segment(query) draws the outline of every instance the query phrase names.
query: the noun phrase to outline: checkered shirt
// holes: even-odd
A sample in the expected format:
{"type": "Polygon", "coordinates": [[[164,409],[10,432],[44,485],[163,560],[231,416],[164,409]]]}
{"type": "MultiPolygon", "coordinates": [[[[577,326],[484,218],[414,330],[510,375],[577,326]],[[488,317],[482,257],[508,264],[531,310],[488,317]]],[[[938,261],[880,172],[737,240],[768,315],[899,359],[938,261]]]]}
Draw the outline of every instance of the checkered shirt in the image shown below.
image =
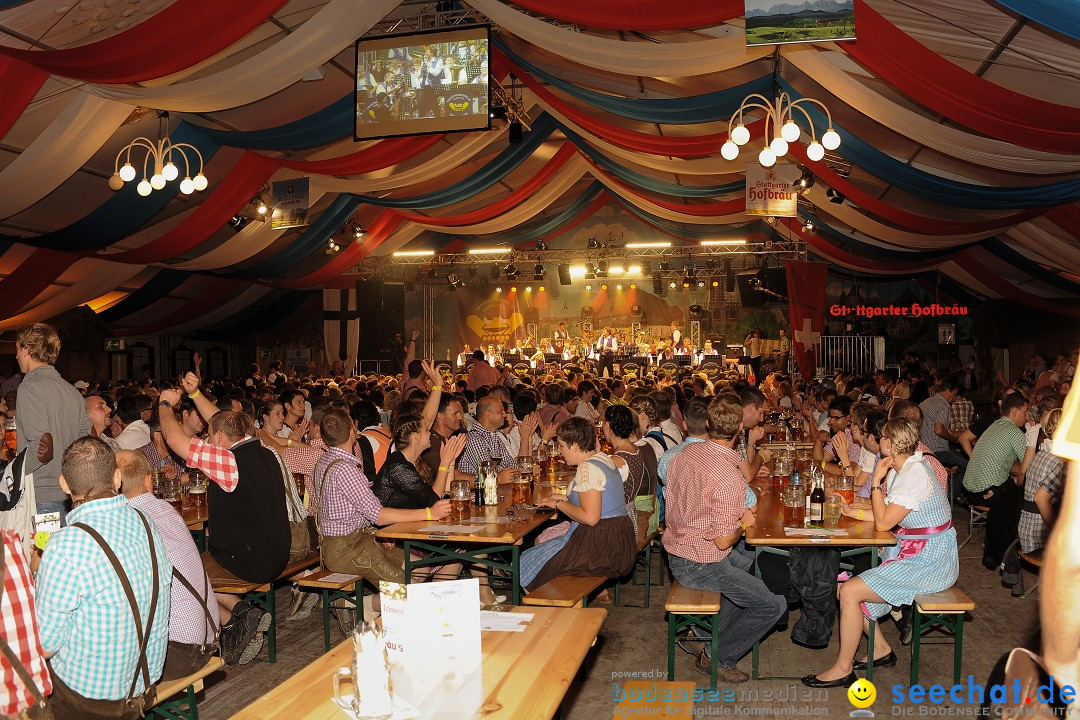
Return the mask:
{"type": "MultiPolygon", "coordinates": [[[[88,533],[71,525],[82,522],[94,528],[108,543],[128,575],[145,630],[149,612],[152,580],[150,550],[142,521],[122,495],[83,503],[68,514],[69,525],[51,538],[42,559],[38,577],[37,604],[43,650],[55,653],[50,662],[51,668],[70,689],[87,698],[113,700],[126,698],[140,657],[136,628],[129,604],[116,573],[100,546],[88,533]]],[[[172,567],[160,535],[151,521],[150,528],[159,570],[158,600],[146,652],[151,683],[160,677],[167,647],[170,606],[169,587],[172,567]]],[[[140,672],[136,684],[136,694],[145,688],[140,672]]]]}
{"type": "Polygon", "coordinates": [[[969,427],[974,416],[974,404],[969,400],[963,397],[957,397],[951,405],[950,410],[950,416],[948,428],[955,433],[960,434],[969,427]]]}
{"type": "Polygon", "coordinates": [[[361,469],[360,464],[351,453],[333,446],[327,450],[318,461],[315,468],[312,507],[317,508],[316,517],[320,535],[339,537],[346,536],[363,527],[376,525],[382,505],[370,488],[370,484],[361,469]],[[338,459],[342,460],[327,474],[331,462],[338,459]]]}
{"type": "MultiPolygon", "coordinates": [[[[218,604],[205,571],[197,548],[182,516],[167,502],[147,493],[128,499],[129,505],[141,511],[152,520],[164,542],[166,554],[175,571],[180,574],[201,594],[207,588],[205,604],[214,620],[215,626],[220,627],[218,604]]],[[[173,581],[170,593],[169,640],[187,644],[200,645],[213,641],[216,633],[207,621],[202,605],[180,581],[173,581]]]]}
{"type": "MultiPolygon", "coordinates": [[[[198,468],[215,482],[226,492],[233,492],[238,482],[239,476],[235,458],[230,449],[223,449],[202,440],[197,437],[193,437],[190,442],[186,461],[188,468],[198,468]]],[[[233,447],[249,439],[245,438],[234,444],[233,447]]]]}
{"type": "Polygon", "coordinates": [[[147,461],[152,471],[164,468],[171,465],[177,467],[179,472],[183,472],[171,458],[162,458],[154,442],[152,441],[136,450],[143,454],[147,461]]]}
{"type": "MultiPolygon", "coordinates": [[[[1041,450],[1036,455],[1028,469],[1025,478],[1024,501],[1033,501],[1037,490],[1043,487],[1054,499],[1059,497],[1064,483],[1066,466],[1064,459],[1047,450],[1041,450]]],[[[1023,552],[1032,552],[1044,546],[1049,530],[1040,514],[1025,510],[1021,512],[1018,527],[1018,534],[1023,552]]]]}
{"type": "MultiPolygon", "coordinates": [[[[18,535],[12,531],[0,530],[0,535],[5,573],[0,601],[0,633],[29,674],[43,696],[48,696],[53,689],[40,640],[34,606],[34,586],[18,535]]],[[[0,716],[13,716],[33,705],[35,700],[31,692],[15,672],[14,668],[4,655],[0,655],[0,716]]]]}
{"type": "Polygon", "coordinates": [[[308,447],[287,447],[283,449],[283,456],[290,473],[300,473],[304,475],[305,481],[305,492],[308,492],[308,485],[318,460],[326,449],[325,443],[320,439],[313,439],[308,447]]]}
{"type": "MultiPolygon", "coordinates": [[[[847,427],[843,432],[848,444],[849,460],[853,463],[858,463],[861,457],[862,449],[853,439],[850,427],[847,427]]],[[[829,459],[836,459],[836,454],[832,437],[823,449],[825,456],[829,459]]]]}
{"type": "Polygon", "coordinates": [[[934,452],[946,452],[949,448],[948,441],[935,433],[936,424],[940,423],[945,429],[949,427],[951,420],[951,408],[949,402],[943,398],[940,394],[936,394],[923,401],[919,406],[923,416],[922,424],[920,428],[920,440],[934,452]]]}
{"type": "Polygon", "coordinates": [[[476,475],[479,464],[492,457],[497,453],[500,457],[499,471],[509,468],[517,468],[516,459],[512,457],[500,437],[500,433],[489,430],[477,422],[472,427],[468,433],[465,447],[458,461],[457,470],[466,474],[476,475]]]}
{"type": "Polygon", "coordinates": [[[711,441],[688,444],[670,461],[665,482],[666,524],[663,545],[669,553],[699,563],[713,563],[721,561],[730,553],[730,549],[721,550],[712,542],[715,538],[727,535],[737,529],[746,506],[746,485],[739,469],[740,457],[735,451],[711,441]]]}
{"type": "Polygon", "coordinates": [[[979,438],[974,448],[964,475],[963,486],[971,493],[982,493],[992,487],[999,485],[1007,480],[1014,461],[1022,461],[1025,455],[1027,445],[1024,431],[1020,429],[1006,416],[995,421],[979,438]]]}

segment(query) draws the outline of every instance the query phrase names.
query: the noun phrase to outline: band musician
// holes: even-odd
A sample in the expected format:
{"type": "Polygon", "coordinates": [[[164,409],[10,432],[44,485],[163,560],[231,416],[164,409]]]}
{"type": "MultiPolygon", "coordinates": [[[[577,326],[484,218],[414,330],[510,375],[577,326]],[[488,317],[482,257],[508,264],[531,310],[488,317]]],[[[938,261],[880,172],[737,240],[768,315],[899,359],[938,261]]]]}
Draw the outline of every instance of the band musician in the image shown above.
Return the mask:
{"type": "Polygon", "coordinates": [[[597,375],[603,377],[606,369],[609,377],[615,377],[614,366],[614,360],[615,354],[618,350],[618,342],[613,328],[609,325],[598,338],[595,346],[597,361],[597,375]]]}
{"type": "Polygon", "coordinates": [[[569,336],[565,322],[560,322],[552,338],[552,344],[555,348],[552,352],[562,354],[569,344],[569,336]]]}
{"type": "Polygon", "coordinates": [[[668,339],[668,347],[671,354],[680,354],[684,352],[684,338],[682,333],[679,328],[679,324],[677,320],[672,320],[671,325],[671,333],[668,339]]]}

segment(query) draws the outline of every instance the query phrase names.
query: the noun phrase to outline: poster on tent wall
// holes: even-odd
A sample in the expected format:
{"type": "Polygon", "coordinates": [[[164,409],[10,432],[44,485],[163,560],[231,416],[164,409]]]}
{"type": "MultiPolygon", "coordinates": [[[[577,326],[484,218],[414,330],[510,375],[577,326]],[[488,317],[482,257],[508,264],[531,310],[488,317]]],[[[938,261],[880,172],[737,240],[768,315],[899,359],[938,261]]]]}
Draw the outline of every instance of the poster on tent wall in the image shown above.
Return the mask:
{"type": "Polygon", "coordinates": [[[751,0],[745,0],[746,44],[752,46],[846,40],[855,40],[855,20],[853,0],[751,0]]]}
{"type": "Polygon", "coordinates": [[[272,215],[271,222],[272,229],[283,229],[304,226],[308,225],[309,197],[309,181],[307,177],[274,182],[272,188],[274,210],[272,215]]]}
{"type": "Polygon", "coordinates": [[[750,159],[746,163],[746,215],[756,217],[797,217],[797,194],[792,187],[801,174],[797,166],[785,163],[779,163],[767,168],[750,159]]]}
{"type": "Polygon", "coordinates": [[[454,292],[458,315],[458,343],[463,346],[467,344],[474,349],[489,346],[510,346],[525,340],[525,318],[523,301],[519,301],[519,295],[524,296],[524,292],[511,291],[509,284],[503,292],[490,292],[490,288],[466,286],[454,292]]]}

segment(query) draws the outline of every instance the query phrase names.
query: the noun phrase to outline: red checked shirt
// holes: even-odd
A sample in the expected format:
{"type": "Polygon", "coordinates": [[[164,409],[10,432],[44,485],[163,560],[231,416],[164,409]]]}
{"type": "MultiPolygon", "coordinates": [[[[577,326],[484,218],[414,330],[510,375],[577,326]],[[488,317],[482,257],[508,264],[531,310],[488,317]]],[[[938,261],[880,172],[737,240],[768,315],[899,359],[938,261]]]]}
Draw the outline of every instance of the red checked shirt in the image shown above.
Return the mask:
{"type": "MultiPolygon", "coordinates": [[[[4,573],[0,603],[0,634],[26,669],[43,696],[48,696],[52,691],[52,684],[46,664],[38,630],[34,606],[34,589],[29,570],[18,535],[12,531],[0,530],[4,573]]],[[[14,716],[35,704],[35,699],[4,654],[0,654],[0,716],[14,716]]]]}
{"type": "Polygon", "coordinates": [[[663,545],[669,553],[699,563],[718,563],[730,554],[730,549],[720,550],[712,540],[731,533],[739,527],[746,505],[746,485],[739,470],[740,454],[713,441],[689,444],[673,457],[668,467],[665,483],[666,523],[663,545]]]}
{"type": "MultiPolygon", "coordinates": [[[[186,462],[187,466],[200,469],[226,492],[233,492],[238,482],[238,471],[234,456],[230,449],[223,449],[202,440],[197,437],[192,437],[189,447],[186,462]]],[[[233,447],[251,438],[245,437],[233,445],[233,447]]]]}

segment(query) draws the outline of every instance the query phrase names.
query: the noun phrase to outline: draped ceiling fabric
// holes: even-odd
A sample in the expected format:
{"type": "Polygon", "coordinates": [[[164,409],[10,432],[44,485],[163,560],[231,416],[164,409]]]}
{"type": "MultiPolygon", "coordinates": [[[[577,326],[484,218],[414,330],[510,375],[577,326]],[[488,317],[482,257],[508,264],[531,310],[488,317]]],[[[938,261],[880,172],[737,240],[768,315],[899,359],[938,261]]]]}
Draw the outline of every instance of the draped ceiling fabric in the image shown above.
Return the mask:
{"type": "MultiPolygon", "coordinates": [[[[740,0],[687,0],[676,7],[653,0],[465,0],[498,27],[489,64],[495,77],[513,76],[532,127],[519,144],[509,144],[506,123],[494,120],[492,131],[352,141],[353,101],[353,41],[386,20],[399,21],[417,12],[399,0],[310,0],[301,12],[282,0],[251,0],[240,5],[177,0],[156,12],[135,12],[114,25],[77,22],[74,10],[0,0],[0,25],[12,31],[0,40],[0,306],[0,331],[49,317],[87,302],[120,334],[171,332],[227,337],[296,321],[298,308],[318,309],[320,289],[329,319],[356,309],[340,302],[349,269],[369,255],[419,248],[461,252],[474,243],[504,242],[526,251],[540,239],[554,247],[574,247],[573,232],[604,207],[681,246],[716,237],[804,238],[811,259],[867,279],[938,274],[934,286],[954,297],[1002,299],[1074,319],[1080,310],[1080,5],[1042,0],[856,0],[858,42],[746,48],[740,0]],[[799,214],[816,224],[812,233],[792,219],[775,228],[744,216],[744,162],[757,154],[765,131],[759,114],[745,118],[753,138],[734,162],[719,156],[730,118],[747,94],[779,91],[824,102],[843,143],[828,161],[808,161],[805,136],[792,144],[788,161],[806,165],[818,178],[799,214]],[[105,186],[118,150],[139,135],[156,138],[153,110],[169,111],[170,138],[196,146],[205,157],[208,189],[183,197],[174,182],[144,198],[129,183],[115,194],[105,186]],[[310,225],[278,231],[258,221],[236,230],[229,224],[267,184],[304,176],[310,177],[310,225]],[[159,52],[162,35],[185,38],[167,53],[159,52]],[[353,222],[367,231],[357,243],[345,230],[353,222]],[[847,196],[843,204],[828,202],[829,187],[847,196]],[[341,252],[325,253],[333,237],[341,252]]],[[[355,363],[360,322],[349,317],[327,342],[327,355],[355,363]]],[[[809,109],[818,135],[827,125],[822,111],[809,109]]]]}

